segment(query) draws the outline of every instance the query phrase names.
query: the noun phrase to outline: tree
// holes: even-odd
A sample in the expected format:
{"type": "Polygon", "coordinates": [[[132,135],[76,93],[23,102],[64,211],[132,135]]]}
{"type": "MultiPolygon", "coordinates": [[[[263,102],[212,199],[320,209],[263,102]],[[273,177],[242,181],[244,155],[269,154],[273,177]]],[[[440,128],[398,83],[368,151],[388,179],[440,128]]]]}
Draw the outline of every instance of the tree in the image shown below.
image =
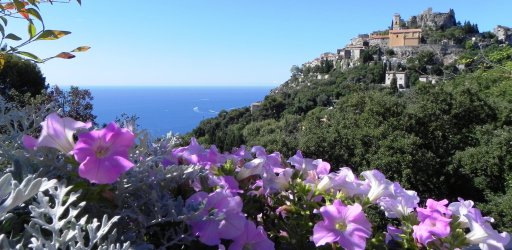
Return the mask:
{"type": "Polygon", "coordinates": [[[391,81],[390,83],[390,87],[393,93],[398,93],[399,89],[398,90],[397,80],[396,76],[394,76],[391,81]]]}
{"type": "Polygon", "coordinates": [[[0,71],[0,95],[9,98],[12,91],[16,91],[19,94],[29,94],[32,96],[39,94],[47,88],[45,78],[37,65],[18,56],[14,55],[4,55],[4,64],[0,71]]]}
{"type": "Polygon", "coordinates": [[[75,86],[71,86],[68,91],[64,91],[57,86],[54,86],[49,93],[50,97],[57,103],[57,106],[61,111],[64,116],[72,118],[79,121],[90,121],[95,123],[96,116],[92,114],[93,108],[93,104],[90,102],[94,99],[89,89],[81,89],[75,86]]]}

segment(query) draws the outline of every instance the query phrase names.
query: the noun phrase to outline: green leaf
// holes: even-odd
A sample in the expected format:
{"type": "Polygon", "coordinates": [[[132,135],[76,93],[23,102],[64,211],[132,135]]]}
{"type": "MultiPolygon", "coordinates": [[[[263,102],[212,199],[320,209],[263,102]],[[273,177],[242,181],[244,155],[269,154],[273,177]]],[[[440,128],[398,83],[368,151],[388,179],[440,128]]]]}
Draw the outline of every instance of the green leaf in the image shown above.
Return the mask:
{"type": "Polygon", "coordinates": [[[32,38],[36,35],[36,29],[35,25],[31,22],[29,22],[28,28],[28,32],[31,39],[32,38]]]}
{"type": "Polygon", "coordinates": [[[2,38],[6,37],[5,36],[5,31],[3,25],[0,25],[0,33],[2,34],[2,38]]]}
{"type": "Polygon", "coordinates": [[[92,47],[86,46],[81,46],[71,51],[72,52],[83,52],[87,51],[92,47]]]}
{"type": "Polygon", "coordinates": [[[71,33],[72,32],[67,31],[51,30],[45,30],[35,39],[38,40],[56,40],[71,33]]]}
{"type": "Polygon", "coordinates": [[[25,4],[21,1],[19,0],[15,0],[12,2],[14,2],[16,9],[18,12],[24,9],[25,8],[25,4]]]}
{"type": "Polygon", "coordinates": [[[12,33],[10,33],[4,38],[9,39],[16,41],[22,40],[22,38],[21,38],[16,35],[12,33]]]}
{"type": "Polygon", "coordinates": [[[36,9],[32,8],[28,8],[27,10],[26,8],[26,12],[31,15],[33,16],[40,21],[43,22],[42,17],[38,11],[36,9]]]}
{"type": "Polygon", "coordinates": [[[57,58],[67,59],[71,59],[75,57],[76,56],[68,52],[62,52],[55,56],[57,58]]]}
{"type": "Polygon", "coordinates": [[[4,23],[5,26],[7,26],[8,22],[7,18],[3,16],[0,16],[0,18],[4,23]]]}
{"type": "Polygon", "coordinates": [[[28,58],[32,59],[37,62],[42,62],[42,60],[38,57],[35,55],[31,53],[22,51],[18,51],[17,53],[16,51],[16,54],[24,56],[28,58]]]}

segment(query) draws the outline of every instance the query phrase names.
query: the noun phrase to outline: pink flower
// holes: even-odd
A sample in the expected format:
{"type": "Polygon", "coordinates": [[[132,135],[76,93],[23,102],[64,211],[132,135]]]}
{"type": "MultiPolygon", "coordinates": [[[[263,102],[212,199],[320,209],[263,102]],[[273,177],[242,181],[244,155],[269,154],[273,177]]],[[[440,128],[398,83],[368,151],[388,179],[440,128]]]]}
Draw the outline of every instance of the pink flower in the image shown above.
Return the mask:
{"type": "Polygon", "coordinates": [[[86,123],[80,122],[68,117],[62,118],[56,113],[50,113],[41,124],[42,128],[41,134],[38,139],[27,135],[24,135],[22,139],[25,148],[33,150],[41,146],[55,148],[66,154],[72,153],[74,146],[73,134],[80,129],[89,129],[92,125],[90,122],[86,123]]]}
{"type": "Polygon", "coordinates": [[[79,175],[93,183],[103,184],[107,184],[115,182],[121,174],[133,167],[135,165],[128,159],[129,150],[134,144],[135,137],[133,133],[127,129],[120,128],[113,122],[103,129],[80,134],[74,150],[75,159],[81,163],[79,167],[79,175]]]}
{"type": "Polygon", "coordinates": [[[338,242],[340,246],[346,249],[365,249],[366,243],[366,239],[371,236],[371,225],[362,211],[362,207],[358,204],[346,206],[339,200],[335,200],[333,205],[327,205],[320,208],[320,214],[323,216],[324,220],[316,223],[313,229],[313,234],[312,239],[317,247],[318,246],[328,243],[338,242]]]}
{"type": "Polygon", "coordinates": [[[256,250],[265,250],[274,249],[274,243],[270,240],[268,238],[265,231],[261,226],[257,227],[252,221],[247,220],[244,227],[243,231],[240,235],[233,239],[233,241],[227,250],[243,250],[247,249],[256,250]]]}

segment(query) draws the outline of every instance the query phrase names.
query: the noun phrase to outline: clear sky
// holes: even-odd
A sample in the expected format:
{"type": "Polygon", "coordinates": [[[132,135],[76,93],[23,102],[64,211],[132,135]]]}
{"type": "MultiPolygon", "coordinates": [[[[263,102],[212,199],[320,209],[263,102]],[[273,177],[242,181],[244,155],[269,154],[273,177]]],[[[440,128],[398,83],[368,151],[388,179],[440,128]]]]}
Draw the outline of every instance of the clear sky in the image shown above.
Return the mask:
{"type": "MultiPolygon", "coordinates": [[[[344,47],[357,34],[385,29],[389,26],[393,13],[400,13],[406,21],[410,16],[418,14],[429,7],[435,12],[447,12],[450,8],[454,8],[458,22],[468,20],[479,25],[480,31],[492,30],[497,24],[512,26],[512,0],[433,0],[429,1],[411,0],[377,0],[355,1],[329,0],[161,0],[144,1],[123,0],[82,0],[82,7],[76,3],[55,5],[41,8],[47,28],[73,31],[71,35],[56,41],[44,41],[34,43],[24,49],[40,56],[45,57],[83,45],[92,46],[91,50],[71,60],[51,60],[40,66],[49,84],[87,86],[100,85],[278,85],[288,79],[290,66],[299,65],[316,57],[321,53],[344,47]]],[[[27,29],[13,24],[9,28],[18,33],[27,29]]]]}

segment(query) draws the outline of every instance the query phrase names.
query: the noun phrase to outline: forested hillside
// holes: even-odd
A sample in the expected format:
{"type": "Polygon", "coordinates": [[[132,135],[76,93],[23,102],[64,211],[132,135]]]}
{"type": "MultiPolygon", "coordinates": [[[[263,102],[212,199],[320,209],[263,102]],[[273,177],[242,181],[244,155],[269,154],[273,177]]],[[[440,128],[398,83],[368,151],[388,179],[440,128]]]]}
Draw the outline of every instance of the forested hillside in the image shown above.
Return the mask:
{"type": "MultiPolygon", "coordinates": [[[[398,181],[408,188],[416,190],[425,197],[447,197],[453,200],[462,197],[476,201],[497,221],[496,226],[502,230],[512,230],[512,93],[512,47],[494,42],[483,46],[472,46],[467,39],[459,42],[468,44],[452,65],[441,65],[432,53],[421,53],[408,59],[409,64],[402,66],[412,72],[422,69],[438,68],[443,80],[435,84],[418,82],[414,77],[409,90],[400,91],[395,87],[383,87],[386,66],[377,61],[362,62],[357,66],[343,71],[331,68],[328,79],[318,80],[312,79],[298,87],[288,87],[267,96],[258,110],[251,112],[249,108],[221,112],[217,117],[204,121],[186,137],[195,136],[202,144],[215,144],[222,150],[229,150],[240,145],[262,145],[270,151],[275,150],[291,157],[298,148],[310,158],[321,158],[335,166],[349,166],[357,172],[375,168],[381,171],[393,181],[398,181]]],[[[285,86],[297,86],[298,75],[294,74],[285,86]]]]}

